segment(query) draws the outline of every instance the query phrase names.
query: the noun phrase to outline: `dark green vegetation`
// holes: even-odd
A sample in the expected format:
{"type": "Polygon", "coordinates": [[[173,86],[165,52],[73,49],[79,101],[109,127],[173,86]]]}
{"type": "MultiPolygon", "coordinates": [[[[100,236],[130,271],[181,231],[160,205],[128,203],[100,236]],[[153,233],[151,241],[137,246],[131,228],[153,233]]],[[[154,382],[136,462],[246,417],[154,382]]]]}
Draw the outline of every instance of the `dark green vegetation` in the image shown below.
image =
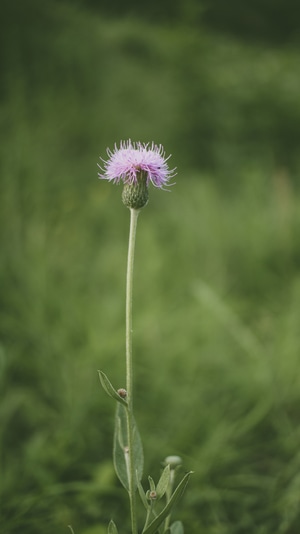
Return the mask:
{"type": "Polygon", "coordinates": [[[117,388],[124,385],[124,305],[126,256],[129,214],[121,202],[121,188],[97,180],[97,158],[121,139],[162,142],[173,155],[171,163],[178,166],[177,184],[169,194],[151,189],[149,204],[140,217],[137,240],[134,314],[135,402],[136,416],[144,442],[147,473],[157,480],[163,458],[171,453],[183,456],[185,470],[196,471],[176,515],[185,523],[187,534],[298,534],[300,530],[300,408],[300,331],[299,156],[300,102],[299,50],[294,46],[235,39],[232,28],[224,35],[178,20],[173,27],[151,20],[106,12],[106,18],[91,4],[29,1],[16,3],[5,0],[1,19],[0,154],[1,319],[0,374],[0,534],[65,534],[70,523],[77,534],[104,534],[111,516],[124,534],[128,531],[128,501],[114,474],[111,457],[114,406],[100,388],[97,369],[103,369],[117,388]]]}

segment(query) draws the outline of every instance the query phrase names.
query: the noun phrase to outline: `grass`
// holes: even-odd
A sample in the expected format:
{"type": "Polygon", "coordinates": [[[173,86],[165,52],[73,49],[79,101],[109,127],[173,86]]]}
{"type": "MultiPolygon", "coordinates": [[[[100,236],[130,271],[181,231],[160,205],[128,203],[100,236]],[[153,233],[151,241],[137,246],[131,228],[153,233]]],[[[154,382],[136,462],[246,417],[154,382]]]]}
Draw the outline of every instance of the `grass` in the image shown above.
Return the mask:
{"type": "MultiPolygon", "coordinates": [[[[198,151],[189,152],[189,139],[204,149],[202,131],[188,130],[188,74],[199,73],[191,96],[195,99],[202,78],[194,63],[176,61],[178,49],[191,50],[192,35],[188,39],[165,28],[152,35],[151,28],[136,28],[130,20],[106,23],[64,7],[57,14],[62,27],[49,42],[49,63],[33,63],[30,81],[16,59],[5,79],[6,91],[1,103],[1,123],[4,133],[1,145],[0,221],[1,255],[0,447],[1,491],[0,530],[5,534],[66,533],[71,523],[76,534],[103,534],[111,517],[126,530],[128,523],[127,501],[114,475],[111,459],[114,406],[101,390],[96,369],[103,369],[118,388],[124,386],[124,306],[126,255],[129,215],[120,200],[122,189],[96,180],[97,156],[104,155],[106,146],[124,137],[159,138],[173,153],[172,161],[179,166],[177,181],[170,194],[152,190],[149,204],[139,219],[134,293],[134,342],[136,415],[144,442],[146,469],[157,480],[164,456],[177,453],[184,458],[184,469],[196,471],[177,514],[190,533],[221,534],[296,534],[299,530],[299,375],[298,370],[299,340],[300,253],[298,236],[300,205],[296,168],[276,164],[267,142],[252,161],[253,146],[244,139],[238,159],[234,141],[247,128],[239,113],[250,98],[250,109],[264,110],[264,117],[276,117],[260,97],[266,76],[265,93],[277,73],[295,63],[294,51],[261,52],[258,77],[253,84],[253,102],[247,89],[246,68],[238,76],[238,67],[257,56],[255,51],[205,36],[194,40],[206,56],[202,68],[209,73],[207,57],[214,57],[214,67],[207,81],[207,96],[212,95],[207,112],[218,102],[219,110],[214,128],[221,135],[212,139],[214,165],[196,166],[198,151]],[[235,58],[236,70],[222,70],[224,56],[235,58]],[[229,98],[232,83],[237,91],[236,98],[229,98]],[[143,79],[145,93],[140,84],[133,90],[135,80],[143,79]],[[161,75],[158,82],[152,78],[157,67],[161,75]],[[82,46],[76,45],[78,30],[82,46]]],[[[282,103],[295,79],[278,80],[278,101],[282,103]]],[[[282,107],[283,123],[290,112],[289,103],[282,107]]]]}

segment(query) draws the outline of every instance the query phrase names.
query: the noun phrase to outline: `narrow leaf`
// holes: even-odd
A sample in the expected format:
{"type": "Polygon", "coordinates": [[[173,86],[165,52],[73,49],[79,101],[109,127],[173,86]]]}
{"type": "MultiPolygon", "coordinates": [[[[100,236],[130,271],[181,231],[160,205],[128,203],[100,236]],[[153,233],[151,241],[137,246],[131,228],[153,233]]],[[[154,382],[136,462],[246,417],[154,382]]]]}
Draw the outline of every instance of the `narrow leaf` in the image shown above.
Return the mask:
{"type": "Polygon", "coordinates": [[[149,485],[150,487],[150,491],[156,491],[155,483],[154,482],[151,476],[148,476],[149,485]]]}
{"type": "Polygon", "coordinates": [[[169,514],[174,506],[183,494],[189,480],[190,476],[193,472],[188,472],[180,482],[172,495],[170,500],[165,507],[161,512],[150,524],[143,532],[142,534],[156,534],[157,530],[164,520],[169,514]]]}
{"type": "Polygon", "coordinates": [[[134,469],[136,473],[136,476],[139,481],[141,481],[143,474],[144,461],[143,448],[141,438],[135,421],[134,420],[133,439],[134,463],[134,469]]]}
{"type": "Polygon", "coordinates": [[[118,403],[115,418],[115,426],[113,446],[113,458],[115,470],[118,477],[125,489],[129,492],[128,450],[127,449],[128,446],[127,433],[126,410],[125,407],[118,403]]]}
{"type": "MultiPolygon", "coordinates": [[[[122,405],[118,403],[115,418],[115,428],[114,437],[113,454],[114,464],[117,475],[119,479],[127,491],[129,491],[129,458],[128,441],[127,418],[126,408],[122,405]]],[[[141,439],[135,422],[134,421],[133,436],[133,468],[136,473],[137,480],[141,480],[143,472],[143,451],[141,439]]]]}
{"type": "Polygon", "coordinates": [[[108,526],[108,534],[118,534],[118,531],[116,526],[114,522],[111,520],[108,526]]]}
{"type": "Polygon", "coordinates": [[[157,497],[159,499],[164,495],[169,485],[170,481],[170,464],[168,464],[163,471],[156,487],[157,497]]]}
{"type": "Polygon", "coordinates": [[[150,506],[147,500],[146,495],[141,483],[137,477],[137,486],[140,497],[146,510],[149,510],[150,506]]]}
{"type": "Polygon", "coordinates": [[[170,534],[184,534],[184,530],[183,525],[181,521],[175,521],[170,527],[170,534]]]}
{"type": "Polygon", "coordinates": [[[98,371],[101,384],[105,392],[112,398],[125,406],[127,406],[127,401],[119,395],[117,391],[115,390],[105,373],[100,370],[98,371]]]}

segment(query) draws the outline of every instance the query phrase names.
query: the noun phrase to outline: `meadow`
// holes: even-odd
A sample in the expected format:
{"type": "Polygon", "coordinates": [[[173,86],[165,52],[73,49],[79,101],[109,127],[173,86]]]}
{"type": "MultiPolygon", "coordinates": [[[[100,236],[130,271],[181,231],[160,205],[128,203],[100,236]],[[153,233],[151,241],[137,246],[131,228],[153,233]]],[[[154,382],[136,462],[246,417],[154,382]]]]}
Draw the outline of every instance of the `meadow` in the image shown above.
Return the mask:
{"type": "Polygon", "coordinates": [[[111,456],[114,406],[101,389],[97,369],[102,369],[121,388],[124,381],[124,333],[125,277],[129,214],[121,201],[121,188],[97,179],[99,157],[106,158],[106,149],[123,139],[162,142],[178,174],[170,193],[151,189],[149,205],[141,212],[138,229],[134,289],[135,412],[145,448],[145,473],[158,477],[164,457],[173,453],[183,457],[183,471],[195,471],[176,514],[189,534],[298,534],[300,527],[300,427],[299,423],[300,379],[299,370],[300,256],[299,231],[300,218],[298,132],[300,122],[298,48],[245,43],[209,31],[163,26],[127,18],[104,18],[74,4],[46,2],[43,6],[31,0],[16,15],[7,1],[7,31],[2,23],[0,114],[1,135],[0,222],[1,259],[0,334],[0,534],[65,534],[71,524],[76,534],[104,534],[111,517],[129,533],[128,501],[114,473],[111,456]],[[23,16],[32,23],[22,25],[23,16]]]}

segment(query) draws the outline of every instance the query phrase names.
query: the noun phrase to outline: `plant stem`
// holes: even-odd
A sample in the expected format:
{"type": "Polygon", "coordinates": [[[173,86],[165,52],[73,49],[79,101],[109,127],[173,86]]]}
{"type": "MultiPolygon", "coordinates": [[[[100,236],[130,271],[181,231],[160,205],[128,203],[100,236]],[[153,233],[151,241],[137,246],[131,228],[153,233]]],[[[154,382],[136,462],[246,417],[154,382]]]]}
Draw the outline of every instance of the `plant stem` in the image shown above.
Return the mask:
{"type": "MultiPolygon", "coordinates": [[[[176,470],[172,469],[170,471],[170,480],[169,485],[166,492],[166,504],[168,504],[171,498],[173,491],[174,482],[175,478],[175,471],[176,470]]],[[[164,528],[164,531],[167,531],[170,525],[171,513],[166,517],[164,528]]]]}
{"type": "Polygon", "coordinates": [[[135,241],[138,215],[140,211],[132,208],[130,210],[130,225],[128,249],[127,269],[126,288],[126,385],[128,406],[126,411],[127,415],[128,455],[129,453],[129,493],[132,529],[132,534],[137,534],[136,499],[136,479],[133,442],[134,438],[133,433],[134,424],[133,411],[133,377],[132,354],[132,304],[133,282],[134,253],[135,249],[135,241]]]}

